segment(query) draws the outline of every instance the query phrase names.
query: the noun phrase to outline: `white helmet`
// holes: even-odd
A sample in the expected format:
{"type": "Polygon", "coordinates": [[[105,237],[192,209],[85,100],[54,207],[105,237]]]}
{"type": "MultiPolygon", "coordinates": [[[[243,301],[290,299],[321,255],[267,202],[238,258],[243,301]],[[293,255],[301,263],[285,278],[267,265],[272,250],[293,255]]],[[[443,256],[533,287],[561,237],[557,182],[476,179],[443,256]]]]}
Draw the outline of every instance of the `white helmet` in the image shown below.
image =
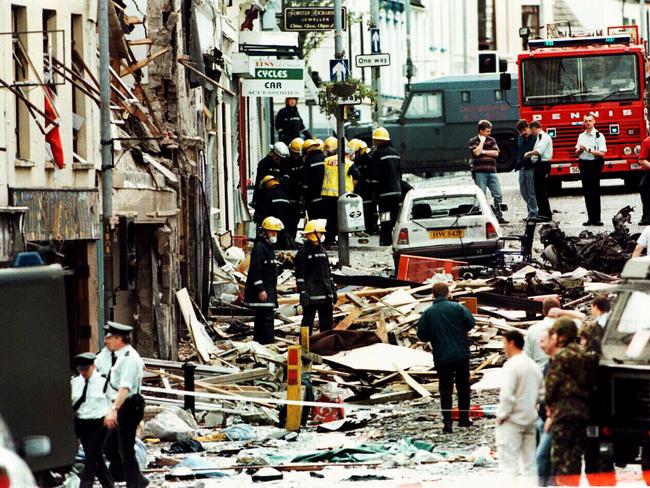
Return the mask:
{"type": "Polygon", "coordinates": [[[228,263],[232,265],[234,268],[238,268],[243,262],[246,258],[245,252],[241,248],[234,246],[229,247],[224,253],[224,257],[228,263]]]}
{"type": "Polygon", "coordinates": [[[276,153],[279,157],[285,158],[289,157],[290,153],[288,148],[286,144],[282,142],[276,142],[271,146],[271,150],[276,153]]]}

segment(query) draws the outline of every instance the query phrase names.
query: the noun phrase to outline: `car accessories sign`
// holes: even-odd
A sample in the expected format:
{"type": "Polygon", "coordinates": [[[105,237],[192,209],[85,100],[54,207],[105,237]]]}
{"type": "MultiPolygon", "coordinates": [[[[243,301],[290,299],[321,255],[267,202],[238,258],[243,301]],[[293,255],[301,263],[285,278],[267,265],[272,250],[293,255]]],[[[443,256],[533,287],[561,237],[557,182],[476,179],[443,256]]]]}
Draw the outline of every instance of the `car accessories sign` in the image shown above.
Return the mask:
{"type": "Polygon", "coordinates": [[[274,96],[293,97],[301,98],[304,97],[304,60],[293,60],[259,59],[250,61],[254,63],[253,72],[254,78],[242,80],[242,88],[244,96],[253,97],[270,97],[274,96]]]}
{"type": "MultiPolygon", "coordinates": [[[[284,31],[329,31],[335,29],[334,9],[323,7],[290,7],[284,9],[284,31]]],[[[346,8],[342,6],[342,29],[346,31],[346,21],[347,17],[346,8]]]]}

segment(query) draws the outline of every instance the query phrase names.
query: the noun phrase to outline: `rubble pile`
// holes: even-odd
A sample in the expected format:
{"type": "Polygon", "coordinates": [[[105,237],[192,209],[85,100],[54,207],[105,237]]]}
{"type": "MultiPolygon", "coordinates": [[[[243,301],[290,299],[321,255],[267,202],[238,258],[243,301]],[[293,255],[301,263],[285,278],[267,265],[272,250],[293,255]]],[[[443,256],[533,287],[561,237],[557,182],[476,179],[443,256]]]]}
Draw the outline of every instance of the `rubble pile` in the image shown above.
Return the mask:
{"type": "MultiPolygon", "coordinates": [[[[415,465],[434,471],[456,466],[459,474],[479,466],[489,469],[494,464],[488,446],[481,446],[484,431],[462,433],[456,449],[440,432],[437,374],[433,366],[430,345],[417,339],[417,326],[421,313],[432,304],[431,282],[445,280],[454,299],[466,304],[475,318],[476,326],[470,333],[474,417],[491,426],[503,356],[500,332],[514,329],[524,330],[540,319],[544,297],[557,295],[567,307],[587,306],[593,294],[609,289],[619,278],[601,271],[579,267],[569,270],[544,270],[529,264],[513,272],[479,279],[435,273],[423,283],[411,283],[387,277],[383,266],[353,270],[346,268],[333,274],[339,290],[334,310],[334,329],[319,334],[317,320],[307,350],[303,350],[303,400],[309,402],[302,407],[302,430],[298,433],[284,430],[287,407],[287,361],[289,345],[301,344],[302,310],[292,269],[293,253],[285,252],[277,256],[283,268],[278,280],[278,309],[275,316],[275,344],[261,345],[251,340],[254,318],[250,310],[240,305],[249,261],[245,252],[226,250],[214,270],[213,299],[206,318],[184,289],[176,293],[186,329],[179,362],[146,359],[147,373],[143,390],[147,400],[145,435],[155,459],[149,473],[165,475],[168,483],[198,474],[249,480],[297,479],[309,472],[312,476],[323,470],[340,470],[342,482],[356,476],[361,480],[395,476],[390,470],[415,465]],[[185,402],[187,360],[196,363],[193,383],[195,420],[181,410],[185,402]]],[[[626,241],[625,209],[619,213],[617,230],[605,238],[626,241]]],[[[547,237],[562,234],[558,228],[545,230],[547,237]]],[[[584,249],[572,240],[573,249],[584,249]]],[[[327,480],[338,479],[330,473],[327,480]]]]}
{"type": "Polygon", "coordinates": [[[553,269],[565,272],[581,267],[606,273],[620,273],[625,263],[634,249],[638,235],[631,235],[628,226],[631,221],[632,207],[626,206],[617,212],[612,221],[614,228],[612,232],[599,233],[595,234],[587,229],[576,236],[566,236],[557,223],[551,223],[543,225],[540,230],[540,239],[544,247],[542,257],[553,269]]]}

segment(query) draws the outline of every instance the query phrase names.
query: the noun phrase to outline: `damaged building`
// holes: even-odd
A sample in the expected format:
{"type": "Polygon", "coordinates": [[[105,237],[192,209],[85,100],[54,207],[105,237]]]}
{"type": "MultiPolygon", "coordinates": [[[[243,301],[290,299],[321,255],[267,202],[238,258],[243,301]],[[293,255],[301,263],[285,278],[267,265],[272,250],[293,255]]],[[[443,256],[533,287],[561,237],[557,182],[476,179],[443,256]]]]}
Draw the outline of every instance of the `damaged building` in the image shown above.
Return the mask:
{"type": "Polygon", "coordinates": [[[0,82],[1,86],[0,109],[5,120],[0,136],[0,258],[3,266],[11,266],[18,251],[39,251],[47,263],[60,263],[65,269],[66,303],[71,351],[81,351],[96,347],[99,339],[98,264],[101,208],[97,185],[98,170],[101,166],[99,154],[99,108],[80,88],[68,81],[72,72],[97,71],[96,3],[83,0],[58,1],[54,0],[3,0],[0,4],[0,82]]]}

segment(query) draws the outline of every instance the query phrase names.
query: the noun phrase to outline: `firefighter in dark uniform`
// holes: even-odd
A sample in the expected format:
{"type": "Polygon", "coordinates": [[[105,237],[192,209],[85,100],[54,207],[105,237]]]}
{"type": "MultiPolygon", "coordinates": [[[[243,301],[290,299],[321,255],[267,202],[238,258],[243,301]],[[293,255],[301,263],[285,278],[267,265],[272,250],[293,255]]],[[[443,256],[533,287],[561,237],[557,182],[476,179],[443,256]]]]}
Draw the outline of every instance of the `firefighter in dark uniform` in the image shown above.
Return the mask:
{"type": "Polygon", "coordinates": [[[104,419],[104,424],[109,430],[104,445],[104,451],[112,451],[117,444],[121,461],[127,488],[140,488],[145,487],[150,483],[141,473],[135,454],[134,446],[137,428],[144,416],[144,399],[140,393],[144,370],[144,364],[138,353],[130,344],[133,327],[113,322],[108,322],[109,330],[107,337],[107,347],[115,356],[115,361],[106,378],[106,394],[111,403],[110,408],[104,419]]]}
{"type": "Polygon", "coordinates": [[[105,378],[97,369],[95,365],[96,355],[92,353],[85,353],[75,356],[75,364],[79,375],[74,377],[71,381],[71,392],[74,415],[75,431],[83,447],[85,457],[84,466],[79,476],[81,488],[92,488],[96,476],[103,488],[111,488],[115,486],[107,467],[103,460],[102,449],[107,430],[103,422],[105,414],[110,408],[110,404],[104,392],[105,378]]]}
{"type": "Polygon", "coordinates": [[[319,139],[307,139],[304,144],[302,150],[304,157],[303,175],[302,178],[303,194],[305,201],[309,219],[324,218],[321,205],[322,201],[321,192],[324,173],[324,161],[326,156],[323,151],[323,142],[319,139]]]}
{"type": "Polygon", "coordinates": [[[283,220],[286,230],[292,241],[295,240],[298,224],[300,219],[302,203],[302,176],[304,161],[302,153],[302,148],[305,142],[300,138],[295,138],[289,145],[290,156],[281,161],[282,188],[288,197],[291,205],[287,220],[283,220]]]}
{"type": "Polygon", "coordinates": [[[270,175],[280,178],[281,176],[281,163],[283,159],[288,158],[290,154],[287,145],[281,142],[277,142],[272,145],[269,153],[259,162],[257,167],[255,184],[254,188],[252,206],[257,212],[258,210],[260,194],[261,189],[260,184],[264,177],[270,175]]]}
{"type": "Polygon", "coordinates": [[[306,131],[303,121],[298,111],[297,105],[298,99],[293,97],[285,99],[285,107],[278,111],[275,121],[275,125],[280,141],[287,145],[294,139],[298,137],[303,133],[309,137],[309,135],[306,131]]]}
{"type": "Polygon", "coordinates": [[[365,141],[358,139],[353,139],[348,142],[351,152],[351,158],[361,174],[359,181],[355,187],[355,193],[362,197],[363,201],[364,218],[366,233],[371,235],[377,233],[377,222],[378,218],[377,209],[377,205],[373,198],[373,194],[372,175],[370,174],[371,160],[368,147],[365,141]]]}
{"type": "Polygon", "coordinates": [[[306,240],[304,246],[297,252],[295,260],[295,270],[297,287],[300,294],[300,303],[303,309],[302,327],[308,327],[311,335],[316,312],[319,317],[319,329],[321,333],[333,328],[333,306],[336,301],[337,294],[332,278],[329,260],[326,252],[321,243],[324,239],[325,233],[325,223],[321,220],[311,220],[305,225],[304,232],[306,240]]]}
{"type": "Polygon", "coordinates": [[[250,264],[244,294],[244,304],[252,309],[255,315],[253,339],[261,344],[270,344],[274,342],[274,310],[277,306],[277,274],[278,268],[273,247],[277,243],[278,233],[284,229],[283,223],[277,218],[269,216],[262,223],[262,234],[256,241],[251,253],[250,264]]]}
{"type": "Polygon", "coordinates": [[[379,208],[380,217],[382,213],[390,213],[389,221],[383,220],[380,225],[380,245],[387,245],[391,244],[391,234],[397,218],[402,195],[401,186],[402,177],[400,156],[390,143],[390,136],[386,128],[380,127],[373,131],[373,143],[376,148],[372,156],[371,170],[375,184],[375,195],[379,208]]]}
{"type": "MultiPolygon", "coordinates": [[[[277,218],[283,223],[291,219],[292,213],[292,205],[278,178],[271,175],[266,175],[262,180],[260,186],[262,187],[261,192],[259,210],[255,216],[257,222],[262,223],[267,217],[272,216],[277,218]]],[[[287,232],[286,227],[279,232],[277,242],[274,247],[277,249],[294,249],[294,238],[287,232]]]]}

